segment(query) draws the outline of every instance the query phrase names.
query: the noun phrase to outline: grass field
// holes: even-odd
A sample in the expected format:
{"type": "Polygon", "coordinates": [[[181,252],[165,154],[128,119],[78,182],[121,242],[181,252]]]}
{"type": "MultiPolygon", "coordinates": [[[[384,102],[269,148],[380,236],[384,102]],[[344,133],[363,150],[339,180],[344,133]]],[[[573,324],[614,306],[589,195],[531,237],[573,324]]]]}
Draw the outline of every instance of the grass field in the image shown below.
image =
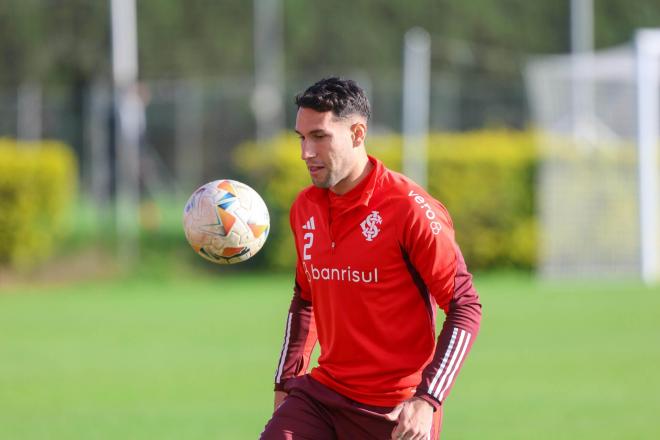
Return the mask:
{"type": "MultiPolygon", "coordinates": [[[[5,288],[0,291],[0,439],[256,439],[269,415],[272,403],[272,379],[281,343],[285,314],[290,297],[290,277],[271,275],[221,275],[212,276],[147,276],[70,286],[5,288]]],[[[635,283],[566,283],[542,284],[522,275],[485,275],[476,280],[484,305],[482,332],[446,405],[443,439],[660,439],[660,289],[646,289],[635,283]]]]}

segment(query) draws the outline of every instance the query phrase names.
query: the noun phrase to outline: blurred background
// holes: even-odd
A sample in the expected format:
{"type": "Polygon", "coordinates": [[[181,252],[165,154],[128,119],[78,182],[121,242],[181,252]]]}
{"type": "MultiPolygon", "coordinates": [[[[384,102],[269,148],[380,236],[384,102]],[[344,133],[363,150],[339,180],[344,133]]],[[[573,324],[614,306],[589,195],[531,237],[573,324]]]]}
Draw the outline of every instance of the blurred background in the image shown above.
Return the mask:
{"type": "Polygon", "coordinates": [[[452,213],[457,237],[484,302],[484,330],[447,405],[445,439],[527,438],[657,438],[660,432],[654,416],[660,409],[660,342],[658,130],[660,122],[660,4],[651,0],[489,0],[338,0],[331,2],[288,0],[98,0],[0,0],[0,267],[0,438],[256,438],[270,415],[272,375],[279,353],[295,258],[288,223],[288,207],[299,190],[309,183],[293,129],[296,113],[293,96],[322,77],[342,76],[354,79],[366,90],[373,108],[367,151],[423,184],[452,213]],[[221,177],[243,181],[261,193],[271,212],[271,234],[262,251],[248,262],[229,267],[213,265],[197,256],[186,243],[180,222],[185,201],[198,186],[221,177]]]}

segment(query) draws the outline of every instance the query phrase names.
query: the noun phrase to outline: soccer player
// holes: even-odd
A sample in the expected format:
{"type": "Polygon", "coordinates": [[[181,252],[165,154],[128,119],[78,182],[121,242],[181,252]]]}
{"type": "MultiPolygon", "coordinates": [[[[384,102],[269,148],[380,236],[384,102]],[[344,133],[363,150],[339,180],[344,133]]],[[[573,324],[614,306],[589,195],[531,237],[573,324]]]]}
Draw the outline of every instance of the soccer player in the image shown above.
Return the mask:
{"type": "Polygon", "coordinates": [[[318,82],[296,97],[297,106],[296,129],[301,141],[301,157],[307,167],[313,184],[302,191],[293,204],[289,215],[297,253],[294,293],[286,322],[286,330],[275,379],[275,410],[260,439],[350,439],[438,439],[444,402],[478,333],[482,307],[456,241],[452,222],[445,207],[409,178],[387,169],[380,161],[366,154],[365,142],[371,110],[364,92],[354,81],[331,77],[318,82]],[[317,368],[306,374],[311,352],[318,339],[321,350],[317,368]],[[447,314],[437,341],[434,334],[437,306],[447,314]]]}

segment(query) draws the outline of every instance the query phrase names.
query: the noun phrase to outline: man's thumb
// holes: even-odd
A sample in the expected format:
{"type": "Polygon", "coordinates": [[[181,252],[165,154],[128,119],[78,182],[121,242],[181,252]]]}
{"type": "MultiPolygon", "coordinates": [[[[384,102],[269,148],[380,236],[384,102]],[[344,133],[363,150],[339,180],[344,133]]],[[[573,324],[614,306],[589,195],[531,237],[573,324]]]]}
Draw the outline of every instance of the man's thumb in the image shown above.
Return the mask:
{"type": "Polygon", "coordinates": [[[386,418],[391,421],[397,421],[401,412],[402,412],[405,402],[396,406],[391,412],[386,415],[386,418]]]}

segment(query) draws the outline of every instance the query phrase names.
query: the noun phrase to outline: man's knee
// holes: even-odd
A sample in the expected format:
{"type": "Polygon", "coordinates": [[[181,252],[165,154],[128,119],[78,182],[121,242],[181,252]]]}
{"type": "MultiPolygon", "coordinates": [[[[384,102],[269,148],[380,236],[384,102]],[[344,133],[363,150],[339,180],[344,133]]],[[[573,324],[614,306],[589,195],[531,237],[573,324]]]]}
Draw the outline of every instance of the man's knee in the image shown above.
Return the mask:
{"type": "Polygon", "coordinates": [[[301,393],[294,392],[289,395],[275,412],[262,433],[260,440],[334,440],[335,436],[332,426],[322,408],[307,396],[301,393]]]}

